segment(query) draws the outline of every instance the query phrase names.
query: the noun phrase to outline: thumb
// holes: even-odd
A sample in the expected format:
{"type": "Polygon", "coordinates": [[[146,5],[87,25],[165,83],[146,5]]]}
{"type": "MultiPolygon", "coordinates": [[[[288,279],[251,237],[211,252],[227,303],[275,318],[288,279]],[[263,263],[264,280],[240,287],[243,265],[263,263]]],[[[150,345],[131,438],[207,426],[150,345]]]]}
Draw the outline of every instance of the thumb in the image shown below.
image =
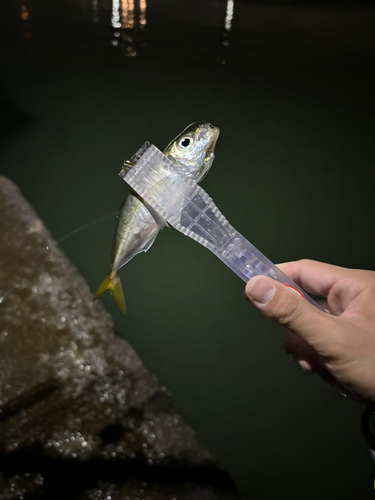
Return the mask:
{"type": "Polygon", "coordinates": [[[275,322],[284,326],[304,340],[320,354],[324,356],[329,356],[332,346],[332,342],[335,329],[332,323],[336,318],[319,310],[312,305],[300,295],[288,287],[268,277],[262,276],[256,276],[249,281],[246,286],[245,293],[250,302],[263,314],[275,322]]]}

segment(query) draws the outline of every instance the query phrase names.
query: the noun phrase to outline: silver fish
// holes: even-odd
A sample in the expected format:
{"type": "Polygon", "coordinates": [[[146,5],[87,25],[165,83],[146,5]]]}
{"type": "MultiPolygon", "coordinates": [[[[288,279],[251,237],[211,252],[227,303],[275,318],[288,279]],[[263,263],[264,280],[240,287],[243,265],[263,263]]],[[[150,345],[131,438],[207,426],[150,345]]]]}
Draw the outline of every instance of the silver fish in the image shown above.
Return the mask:
{"type": "MultiPolygon", "coordinates": [[[[126,310],[121,282],[117,271],[139,253],[147,251],[152,245],[158,233],[166,224],[164,220],[146,207],[144,200],[133,192],[127,196],[120,209],[112,253],[110,273],[104,280],[96,292],[94,299],[99,298],[105,290],[109,290],[121,312],[125,314],[126,310]]],[[[196,182],[200,182],[205,176],[213,163],[215,146],[219,135],[219,128],[205,122],[195,122],[189,126],[171,142],[164,151],[165,155],[175,162],[179,169],[196,182]]],[[[129,169],[133,165],[127,160],[124,164],[124,168],[129,169]]]]}

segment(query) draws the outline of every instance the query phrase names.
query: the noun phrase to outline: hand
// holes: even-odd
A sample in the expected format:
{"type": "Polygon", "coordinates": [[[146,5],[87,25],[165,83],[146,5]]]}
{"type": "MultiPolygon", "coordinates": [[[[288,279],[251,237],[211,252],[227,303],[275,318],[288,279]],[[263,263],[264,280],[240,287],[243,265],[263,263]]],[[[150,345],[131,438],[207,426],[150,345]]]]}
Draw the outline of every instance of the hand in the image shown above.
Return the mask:
{"type": "Polygon", "coordinates": [[[291,289],[267,277],[257,275],[247,283],[245,292],[246,296],[265,316],[287,328],[284,340],[284,348],[306,371],[319,373],[323,379],[353,399],[375,407],[375,272],[371,271],[349,269],[309,260],[303,260],[278,265],[278,267],[297,284],[308,292],[326,298],[326,302],[321,306],[331,314],[320,311],[291,289]]]}

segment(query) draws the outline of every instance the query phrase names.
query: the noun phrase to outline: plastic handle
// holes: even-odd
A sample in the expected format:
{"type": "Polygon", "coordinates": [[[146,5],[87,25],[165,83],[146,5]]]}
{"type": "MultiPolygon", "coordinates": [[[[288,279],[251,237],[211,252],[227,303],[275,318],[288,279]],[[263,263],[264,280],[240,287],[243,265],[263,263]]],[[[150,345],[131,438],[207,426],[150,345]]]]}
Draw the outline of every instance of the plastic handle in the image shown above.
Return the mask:
{"type": "Polygon", "coordinates": [[[257,275],[263,275],[268,276],[292,288],[317,308],[323,310],[316,302],[282,272],[251,243],[232,227],[205,191],[186,175],[179,172],[177,166],[153,145],[145,145],[140,149],[143,153],[133,168],[126,174],[119,172],[125,181],[139,194],[150,208],[158,213],[165,220],[176,229],[209,249],[245,282],[257,275]]]}

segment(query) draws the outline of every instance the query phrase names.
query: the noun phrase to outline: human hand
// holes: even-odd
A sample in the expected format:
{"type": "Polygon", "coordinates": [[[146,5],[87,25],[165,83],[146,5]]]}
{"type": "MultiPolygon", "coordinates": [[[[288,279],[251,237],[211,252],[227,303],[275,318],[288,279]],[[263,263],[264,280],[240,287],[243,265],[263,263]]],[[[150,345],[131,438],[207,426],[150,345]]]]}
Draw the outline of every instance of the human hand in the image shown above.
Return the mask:
{"type": "Polygon", "coordinates": [[[328,383],[353,399],[375,407],[375,272],[371,271],[348,269],[310,260],[303,260],[277,265],[285,274],[306,291],[326,298],[326,302],[321,306],[331,314],[320,311],[291,289],[267,277],[256,276],[247,283],[245,293],[248,300],[267,317],[287,328],[284,339],[284,348],[300,365],[306,371],[319,373],[328,383]]]}

